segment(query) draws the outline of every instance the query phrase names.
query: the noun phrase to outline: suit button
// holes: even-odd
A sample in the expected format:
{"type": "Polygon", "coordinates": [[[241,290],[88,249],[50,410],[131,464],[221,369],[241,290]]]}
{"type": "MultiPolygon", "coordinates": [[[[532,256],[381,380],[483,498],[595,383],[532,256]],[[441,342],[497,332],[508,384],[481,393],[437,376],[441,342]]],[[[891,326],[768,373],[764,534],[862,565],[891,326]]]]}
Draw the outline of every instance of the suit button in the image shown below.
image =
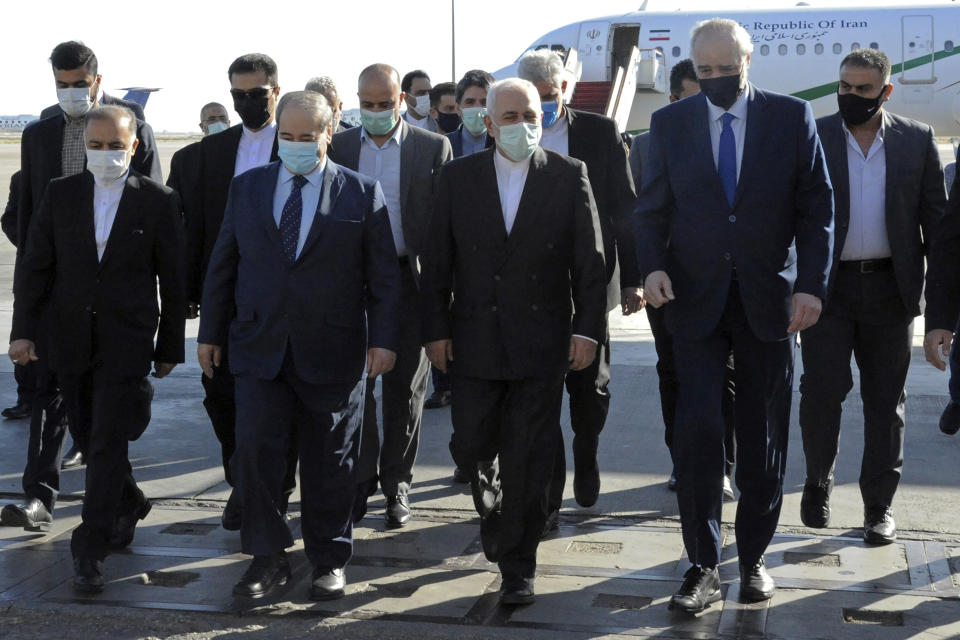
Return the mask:
{"type": "Polygon", "coordinates": [[[535,304],[531,306],[531,308],[533,311],[537,311],[538,310],[538,306],[535,304]]]}
{"type": "Polygon", "coordinates": [[[725,261],[730,261],[732,257],[730,253],[725,253],[724,256],[723,255],[725,261]]]}
{"type": "Polygon", "coordinates": [[[531,275],[531,280],[537,281],[537,276],[538,275],[535,274],[531,275]]]}
{"type": "Polygon", "coordinates": [[[498,306],[494,305],[490,307],[492,312],[496,312],[497,311],[497,307],[498,306]]]}
{"type": "Polygon", "coordinates": [[[548,249],[552,249],[554,248],[554,244],[552,243],[548,243],[547,246],[548,249]]]}
{"type": "Polygon", "coordinates": [[[728,221],[732,223],[736,222],[736,216],[734,215],[730,215],[728,219],[728,221]]]}
{"type": "Polygon", "coordinates": [[[499,275],[494,275],[494,279],[495,281],[499,281],[501,280],[501,276],[499,275]]]}
{"type": "Polygon", "coordinates": [[[91,305],[87,305],[86,307],[85,305],[85,311],[89,311],[88,312],[92,311],[92,307],[91,305]]]}

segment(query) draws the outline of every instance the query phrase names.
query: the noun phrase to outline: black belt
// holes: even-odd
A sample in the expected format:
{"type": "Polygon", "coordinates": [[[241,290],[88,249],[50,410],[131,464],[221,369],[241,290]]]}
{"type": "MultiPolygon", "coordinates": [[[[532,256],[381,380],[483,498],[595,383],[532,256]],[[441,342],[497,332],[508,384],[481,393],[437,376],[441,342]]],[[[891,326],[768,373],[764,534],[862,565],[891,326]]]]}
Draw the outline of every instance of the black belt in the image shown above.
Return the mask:
{"type": "Polygon", "coordinates": [[[863,274],[891,270],[893,269],[893,262],[892,258],[880,258],[880,259],[841,261],[838,269],[854,271],[863,274]]]}

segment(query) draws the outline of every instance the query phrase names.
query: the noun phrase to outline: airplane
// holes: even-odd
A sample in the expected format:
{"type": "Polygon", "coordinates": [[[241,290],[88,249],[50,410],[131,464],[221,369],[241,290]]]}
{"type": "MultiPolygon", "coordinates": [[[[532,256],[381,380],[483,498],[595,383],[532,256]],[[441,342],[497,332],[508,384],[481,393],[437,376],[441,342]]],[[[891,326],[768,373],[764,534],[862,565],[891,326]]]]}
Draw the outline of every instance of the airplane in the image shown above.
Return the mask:
{"type": "Polygon", "coordinates": [[[146,105],[151,93],[161,90],[160,88],[132,87],[128,87],[119,89],[128,92],[121,98],[124,100],[135,102],[145,109],[146,105]]]}
{"type": "MultiPolygon", "coordinates": [[[[567,67],[578,82],[570,84],[565,98],[571,107],[614,115],[623,130],[634,133],[648,129],[651,114],[669,102],[669,71],[675,63],[690,56],[689,34],[697,22],[718,16],[737,20],[751,35],[755,46],[748,77],[756,86],[809,100],[817,118],[837,111],[838,66],[845,55],[856,48],[867,47],[882,49],[893,61],[892,79],[895,89],[885,109],[932,125],[938,136],[960,136],[960,2],[947,0],[937,4],[885,7],[815,7],[801,3],[794,8],[776,9],[655,12],[640,11],[593,19],[560,27],[536,39],[526,50],[552,49],[569,61],[573,52],[577,61],[567,67]],[[618,91],[616,79],[624,76],[623,96],[634,90],[632,105],[627,99],[617,115],[612,113],[610,96],[618,91]]],[[[516,75],[517,61],[493,74],[497,79],[516,75]]]]}

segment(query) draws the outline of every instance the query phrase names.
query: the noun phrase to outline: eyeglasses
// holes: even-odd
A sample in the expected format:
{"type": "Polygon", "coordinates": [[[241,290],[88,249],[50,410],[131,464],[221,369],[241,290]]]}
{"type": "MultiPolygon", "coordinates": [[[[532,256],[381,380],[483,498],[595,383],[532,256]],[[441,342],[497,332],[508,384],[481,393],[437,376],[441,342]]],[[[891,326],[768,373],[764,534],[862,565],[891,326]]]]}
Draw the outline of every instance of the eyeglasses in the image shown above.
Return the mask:
{"type": "Polygon", "coordinates": [[[266,98],[271,93],[272,88],[259,87],[246,91],[231,88],[230,93],[234,100],[261,99],[266,98]]]}

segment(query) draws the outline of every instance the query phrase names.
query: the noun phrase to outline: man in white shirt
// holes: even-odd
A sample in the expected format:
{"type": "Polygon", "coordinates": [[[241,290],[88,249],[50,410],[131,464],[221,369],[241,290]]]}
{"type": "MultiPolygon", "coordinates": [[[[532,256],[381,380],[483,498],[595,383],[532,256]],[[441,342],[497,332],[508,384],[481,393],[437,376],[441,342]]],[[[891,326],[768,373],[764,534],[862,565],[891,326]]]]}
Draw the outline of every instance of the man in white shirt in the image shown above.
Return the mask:
{"type": "Polygon", "coordinates": [[[430,95],[432,84],[428,75],[425,71],[418,69],[405,74],[400,84],[400,88],[406,108],[403,118],[411,126],[435,133],[439,133],[437,121],[431,114],[431,106],[430,95]]]}

